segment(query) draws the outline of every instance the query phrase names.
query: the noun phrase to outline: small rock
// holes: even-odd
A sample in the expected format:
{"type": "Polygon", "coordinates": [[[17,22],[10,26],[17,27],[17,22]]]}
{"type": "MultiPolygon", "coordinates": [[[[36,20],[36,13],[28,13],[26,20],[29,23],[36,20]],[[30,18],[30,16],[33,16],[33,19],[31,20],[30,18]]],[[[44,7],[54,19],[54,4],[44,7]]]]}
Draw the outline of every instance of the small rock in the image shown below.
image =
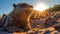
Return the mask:
{"type": "Polygon", "coordinates": [[[42,34],[50,34],[51,31],[47,30],[42,34]]]}
{"type": "Polygon", "coordinates": [[[36,32],[35,30],[34,34],[38,34],[37,30],[36,32]]]}
{"type": "Polygon", "coordinates": [[[59,26],[55,26],[55,30],[58,30],[56,31],[60,32],[60,27],[59,26]]]}
{"type": "Polygon", "coordinates": [[[56,31],[54,34],[58,34],[56,31]]]}
{"type": "Polygon", "coordinates": [[[34,34],[34,31],[28,31],[27,34],[34,34]]]}

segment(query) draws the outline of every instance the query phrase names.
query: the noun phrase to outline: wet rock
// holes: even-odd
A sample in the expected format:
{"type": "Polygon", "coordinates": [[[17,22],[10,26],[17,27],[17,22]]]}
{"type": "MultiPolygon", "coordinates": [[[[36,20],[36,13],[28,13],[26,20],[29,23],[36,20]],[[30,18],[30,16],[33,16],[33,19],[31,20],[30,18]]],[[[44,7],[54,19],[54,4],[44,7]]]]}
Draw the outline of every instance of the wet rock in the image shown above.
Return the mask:
{"type": "Polygon", "coordinates": [[[3,32],[0,33],[1,34],[12,34],[14,33],[3,32]]]}
{"type": "Polygon", "coordinates": [[[0,33],[4,31],[2,29],[4,28],[0,27],[0,33]]]}
{"type": "Polygon", "coordinates": [[[38,31],[35,31],[34,34],[38,34],[38,31]]]}
{"type": "Polygon", "coordinates": [[[5,23],[8,17],[8,15],[7,14],[3,14],[3,15],[0,22],[0,26],[4,26],[5,23]]]}
{"type": "Polygon", "coordinates": [[[52,33],[48,30],[47,30],[42,34],[49,34],[52,33]]]}
{"type": "Polygon", "coordinates": [[[16,26],[9,26],[5,28],[6,31],[7,29],[7,31],[12,33],[15,32],[23,32],[23,29],[15,27],[16,26]]]}
{"type": "Polygon", "coordinates": [[[56,31],[54,34],[58,34],[56,31]]]}
{"type": "Polygon", "coordinates": [[[58,23],[57,22],[55,19],[49,17],[49,18],[46,19],[44,25],[45,28],[53,26],[58,23]]]}
{"type": "Polygon", "coordinates": [[[34,31],[28,31],[27,34],[34,34],[34,31]]]}
{"type": "Polygon", "coordinates": [[[38,30],[38,33],[42,33],[44,31],[38,30]]]}
{"type": "Polygon", "coordinates": [[[56,16],[55,14],[53,18],[57,19],[56,20],[60,18],[60,14],[56,14],[56,16]]]}
{"type": "Polygon", "coordinates": [[[59,32],[60,32],[60,26],[55,26],[55,30],[59,32]]]}

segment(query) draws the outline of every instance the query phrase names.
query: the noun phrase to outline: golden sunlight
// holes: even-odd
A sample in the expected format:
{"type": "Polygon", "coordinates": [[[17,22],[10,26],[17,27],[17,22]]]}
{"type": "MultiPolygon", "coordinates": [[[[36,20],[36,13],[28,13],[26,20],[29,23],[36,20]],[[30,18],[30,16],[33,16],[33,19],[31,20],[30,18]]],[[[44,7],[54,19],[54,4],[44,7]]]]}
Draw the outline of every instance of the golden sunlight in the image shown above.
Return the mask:
{"type": "Polygon", "coordinates": [[[39,10],[41,12],[47,9],[48,7],[43,3],[38,3],[34,8],[34,10],[39,10]]]}

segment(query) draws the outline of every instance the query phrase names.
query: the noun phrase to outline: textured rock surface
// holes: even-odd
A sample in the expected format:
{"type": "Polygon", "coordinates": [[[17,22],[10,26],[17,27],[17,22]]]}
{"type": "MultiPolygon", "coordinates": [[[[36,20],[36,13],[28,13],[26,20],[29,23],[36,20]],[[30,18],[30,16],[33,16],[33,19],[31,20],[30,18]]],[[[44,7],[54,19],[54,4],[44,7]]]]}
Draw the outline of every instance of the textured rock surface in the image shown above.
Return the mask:
{"type": "Polygon", "coordinates": [[[46,28],[56,26],[60,26],[60,11],[56,11],[58,12],[52,12],[50,13],[46,12],[50,15],[46,16],[46,18],[42,19],[35,19],[31,20],[31,25],[34,29],[35,27],[40,28],[46,28]],[[34,24],[34,25],[33,26],[33,24],[34,24]]]}

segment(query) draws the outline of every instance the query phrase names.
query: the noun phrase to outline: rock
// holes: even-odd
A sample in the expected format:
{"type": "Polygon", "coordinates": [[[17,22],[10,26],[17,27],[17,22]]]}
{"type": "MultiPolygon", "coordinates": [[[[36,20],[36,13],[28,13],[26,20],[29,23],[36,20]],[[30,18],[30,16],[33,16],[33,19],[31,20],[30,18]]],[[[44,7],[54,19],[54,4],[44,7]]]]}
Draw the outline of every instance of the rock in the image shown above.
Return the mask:
{"type": "Polygon", "coordinates": [[[55,26],[55,30],[59,32],[60,32],[60,26],[55,26]]]}
{"type": "Polygon", "coordinates": [[[56,31],[54,34],[58,34],[56,31]]]}
{"type": "Polygon", "coordinates": [[[4,26],[5,23],[7,18],[8,18],[8,15],[7,14],[3,14],[3,15],[0,21],[0,26],[4,26]]]}
{"type": "Polygon", "coordinates": [[[22,29],[12,26],[9,27],[5,30],[9,30],[7,31],[12,33],[13,32],[23,32],[23,29],[22,29]]]}
{"type": "Polygon", "coordinates": [[[28,31],[27,34],[34,34],[34,31],[28,31]]]}
{"type": "Polygon", "coordinates": [[[44,24],[43,24],[45,28],[53,26],[57,24],[57,21],[54,19],[49,17],[49,18],[46,19],[44,24]]]}
{"type": "Polygon", "coordinates": [[[34,34],[38,34],[38,31],[35,31],[34,34]]]}
{"type": "Polygon", "coordinates": [[[60,17],[60,14],[55,14],[57,15],[54,15],[53,19],[54,17],[57,21],[60,17]]]}
{"type": "Polygon", "coordinates": [[[2,17],[0,14],[0,22],[2,17]]]}
{"type": "Polygon", "coordinates": [[[48,30],[47,30],[42,34],[49,34],[52,33],[48,30]]]}
{"type": "Polygon", "coordinates": [[[2,29],[4,28],[0,27],[0,33],[4,31],[2,29]]]}
{"type": "Polygon", "coordinates": [[[0,33],[1,34],[12,34],[14,33],[3,32],[0,33]]]}

